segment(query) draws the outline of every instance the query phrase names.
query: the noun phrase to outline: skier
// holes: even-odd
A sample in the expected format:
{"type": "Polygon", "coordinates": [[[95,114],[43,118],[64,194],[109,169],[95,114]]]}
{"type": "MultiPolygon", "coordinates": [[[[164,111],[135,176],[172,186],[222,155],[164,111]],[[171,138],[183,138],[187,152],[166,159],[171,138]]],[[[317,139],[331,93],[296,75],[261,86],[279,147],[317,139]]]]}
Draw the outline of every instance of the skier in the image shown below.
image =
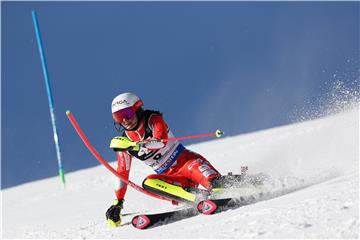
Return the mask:
{"type": "MultiPolygon", "coordinates": [[[[146,177],[143,183],[144,189],[169,198],[180,201],[194,201],[196,195],[190,193],[190,189],[195,190],[201,184],[207,191],[211,191],[214,187],[218,187],[218,180],[221,179],[221,174],[211,165],[209,161],[199,154],[186,149],[180,142],[171,140],[163,142],[157,140],[164,139],[173,138],[173,135],[162,115],[159,111],[147,110],[143,108],[143,102],[139,97],[132,93],[124,93],[115,97],[112,103],[111,109],[115,127],[119,130],[124,129],[123,135],[112,139],[110,146],[117,154],[117,170],[124,178],[128,179],[133,156],[153,168],[156,173],[146,177]]],[[[121,209],[123,208],[124,198],[127,189],[127,185],[117,178],[117,186],[115,190],[116,198],[113,205],[107,210],[106,215],[107,222],[115,228],[121,224],[121,209]]]]}

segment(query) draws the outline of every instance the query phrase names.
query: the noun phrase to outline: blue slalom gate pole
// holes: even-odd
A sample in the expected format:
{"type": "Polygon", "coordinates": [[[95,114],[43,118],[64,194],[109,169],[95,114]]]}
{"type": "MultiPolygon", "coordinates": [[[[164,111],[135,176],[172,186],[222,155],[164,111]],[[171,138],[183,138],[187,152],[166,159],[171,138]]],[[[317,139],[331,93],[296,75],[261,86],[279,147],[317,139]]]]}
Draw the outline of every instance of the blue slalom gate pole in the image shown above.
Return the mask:
{"type": "Polygon", "coordinates": [[[54,140],[56,149],[56,153],[57,157],[59,174],[61,181],[63,187],[65,187],[65,176],[62,164],[60,148],[58,135],[55,118],[54,107],[54,102],[52,93],[51,86],[48,74],[47,66],[45,57],[40,30],[37,18],[37,13],[33,9],[32,13],[32,17],[36,35],[42,66],[43,74],[44,76],[47,93],[51,119],[53,131],[54,140]]]}

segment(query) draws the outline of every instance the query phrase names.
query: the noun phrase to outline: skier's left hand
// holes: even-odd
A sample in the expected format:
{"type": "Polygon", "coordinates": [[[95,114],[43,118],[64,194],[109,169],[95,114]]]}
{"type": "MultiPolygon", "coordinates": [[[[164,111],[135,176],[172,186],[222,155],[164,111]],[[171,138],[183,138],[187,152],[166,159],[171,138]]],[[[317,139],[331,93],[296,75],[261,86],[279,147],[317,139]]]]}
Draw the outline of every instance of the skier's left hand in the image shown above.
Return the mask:
{"type": "Polygon", "coordinates": [[[123,200],[115,200],[113,205],[106,211],[106,219],[108,224],[113,227],[117,227],[121,225],[121,210],[123,207],[123,200]]]}
{"type": "Polygon", "coordinates": [[[140,145],[136,142],[131,141],[131,140],[126,137],[120,136],[116,137],[115,137],[111,140],[110,147],[111,148],[115,151],[129,151],[127,150],[135,151],[139,151],[140,149],[140,145]]]}

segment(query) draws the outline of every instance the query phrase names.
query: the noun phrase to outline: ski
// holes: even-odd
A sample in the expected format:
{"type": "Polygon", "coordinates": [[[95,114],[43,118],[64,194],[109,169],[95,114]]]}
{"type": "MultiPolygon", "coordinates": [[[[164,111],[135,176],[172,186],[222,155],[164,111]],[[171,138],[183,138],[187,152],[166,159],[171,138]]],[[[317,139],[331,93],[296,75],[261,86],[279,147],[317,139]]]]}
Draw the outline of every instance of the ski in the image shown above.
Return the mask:
{"type": "Polygon", "coordinates": [[[131,222],[134,227],[141,230],[150,228],[151,227],[163,225],[175,222],[180,220],[198,215],[199,213],[195,208],[191,207],[189,208],[181,209],[172,211],[159,213],[151,214],[145,214],[134,216],[131,222]]]}
{"type": "MultiPolygon", "coordinates": [[[[241,207],[255,202],[255,196],[239,197],[219,198],[224,192],[236,190],[247,185],[261,185],[265,178],[259,175],[236,175],[228,174],[219,179],[219,185],[225,185],[226,188],[214,188],[212,194],[206,199],[199,202],[198,201],[191,203],[190,207],[184,208],[183,209],[159,213],[135,215],[131,222],[134,227],[138,229],[146,229],[171,223],[200,214],[209,215],[218,213],[230,209],[241,207]]],[[[195,194],[201,195],[202,192],[198,190],[195,194]]]]}
{"type": "Polygon", "coordinates": [[[141,230],[159,226],[171,223],[195,216],[200,214],[209,215],[219,213],[226,210],[241,207],[253,203],[255,199],[253,197],[245,198],[241,197],[239,198],[232,198],[210,199],[202,200],[194,207],[159,213],[149,214],[145,214],[137,215],[133,217],[131,222],[134,227],[141,230]]]}
{"type": "Polygon", "coordinates": [[[256,200],[252,197],[246,198],[241,197],[239,198],[232,198],[212,199],[208,199],[200,201],[197,205],[197,209],[199,213],[207,215],[211,215],[214,214],[230,209],[232,209],[244,206],[252,203],[256,200]]]}
{"type": "Polygon", "coordinates": [[[230,204],[233,200],[232,198],[226,198],[222,199],[208,199],[201,201],[197,204],[197,210],[202,214],[209,215],[217,213],[221,211],[230,204]]]}

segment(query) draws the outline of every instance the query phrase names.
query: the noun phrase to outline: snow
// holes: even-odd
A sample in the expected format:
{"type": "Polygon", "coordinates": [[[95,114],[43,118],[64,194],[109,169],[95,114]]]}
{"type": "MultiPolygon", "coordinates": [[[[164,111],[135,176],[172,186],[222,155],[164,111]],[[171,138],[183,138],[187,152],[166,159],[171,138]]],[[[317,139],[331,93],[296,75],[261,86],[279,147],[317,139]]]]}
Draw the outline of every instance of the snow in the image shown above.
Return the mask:
{"type": "MultiPolygon", "coordinates": [[[[271,180],[261,188],[262,196],[259,189],[245,189],[238,194],[258,196],[254,204],[210,216],[201,215],[147,230],[137,230],[131,226],[130,222],[135,213],[156,212],[177,208],[166,202],[151,198],[129,188],[127,193],[122,227],[112,228],[105,224],[105,212],[115,197],[113,191],[114,177],[103,165],[67,174],[67,188],[61,189],[58,177],[46,179],[2,190],[2,238],[9,238],[124,238],[128,239],[141,238],[151,239],[208,238],[359,238],[359,106],[353,109],[336,115],[314,120],[243,135],[228,137],[188,146],[192,150],[200,153],[205,156],[224,174],[228,172],[239,173],[241,166],[249,166],[249,173],[267,173],[271,180]]],[[[144,177],[153,172],[138,161],[133,161],[130,179],[140,185],[144,177]]],[[[95,159],[84,159],[84,161],[95,161],[95,159]]]]}

